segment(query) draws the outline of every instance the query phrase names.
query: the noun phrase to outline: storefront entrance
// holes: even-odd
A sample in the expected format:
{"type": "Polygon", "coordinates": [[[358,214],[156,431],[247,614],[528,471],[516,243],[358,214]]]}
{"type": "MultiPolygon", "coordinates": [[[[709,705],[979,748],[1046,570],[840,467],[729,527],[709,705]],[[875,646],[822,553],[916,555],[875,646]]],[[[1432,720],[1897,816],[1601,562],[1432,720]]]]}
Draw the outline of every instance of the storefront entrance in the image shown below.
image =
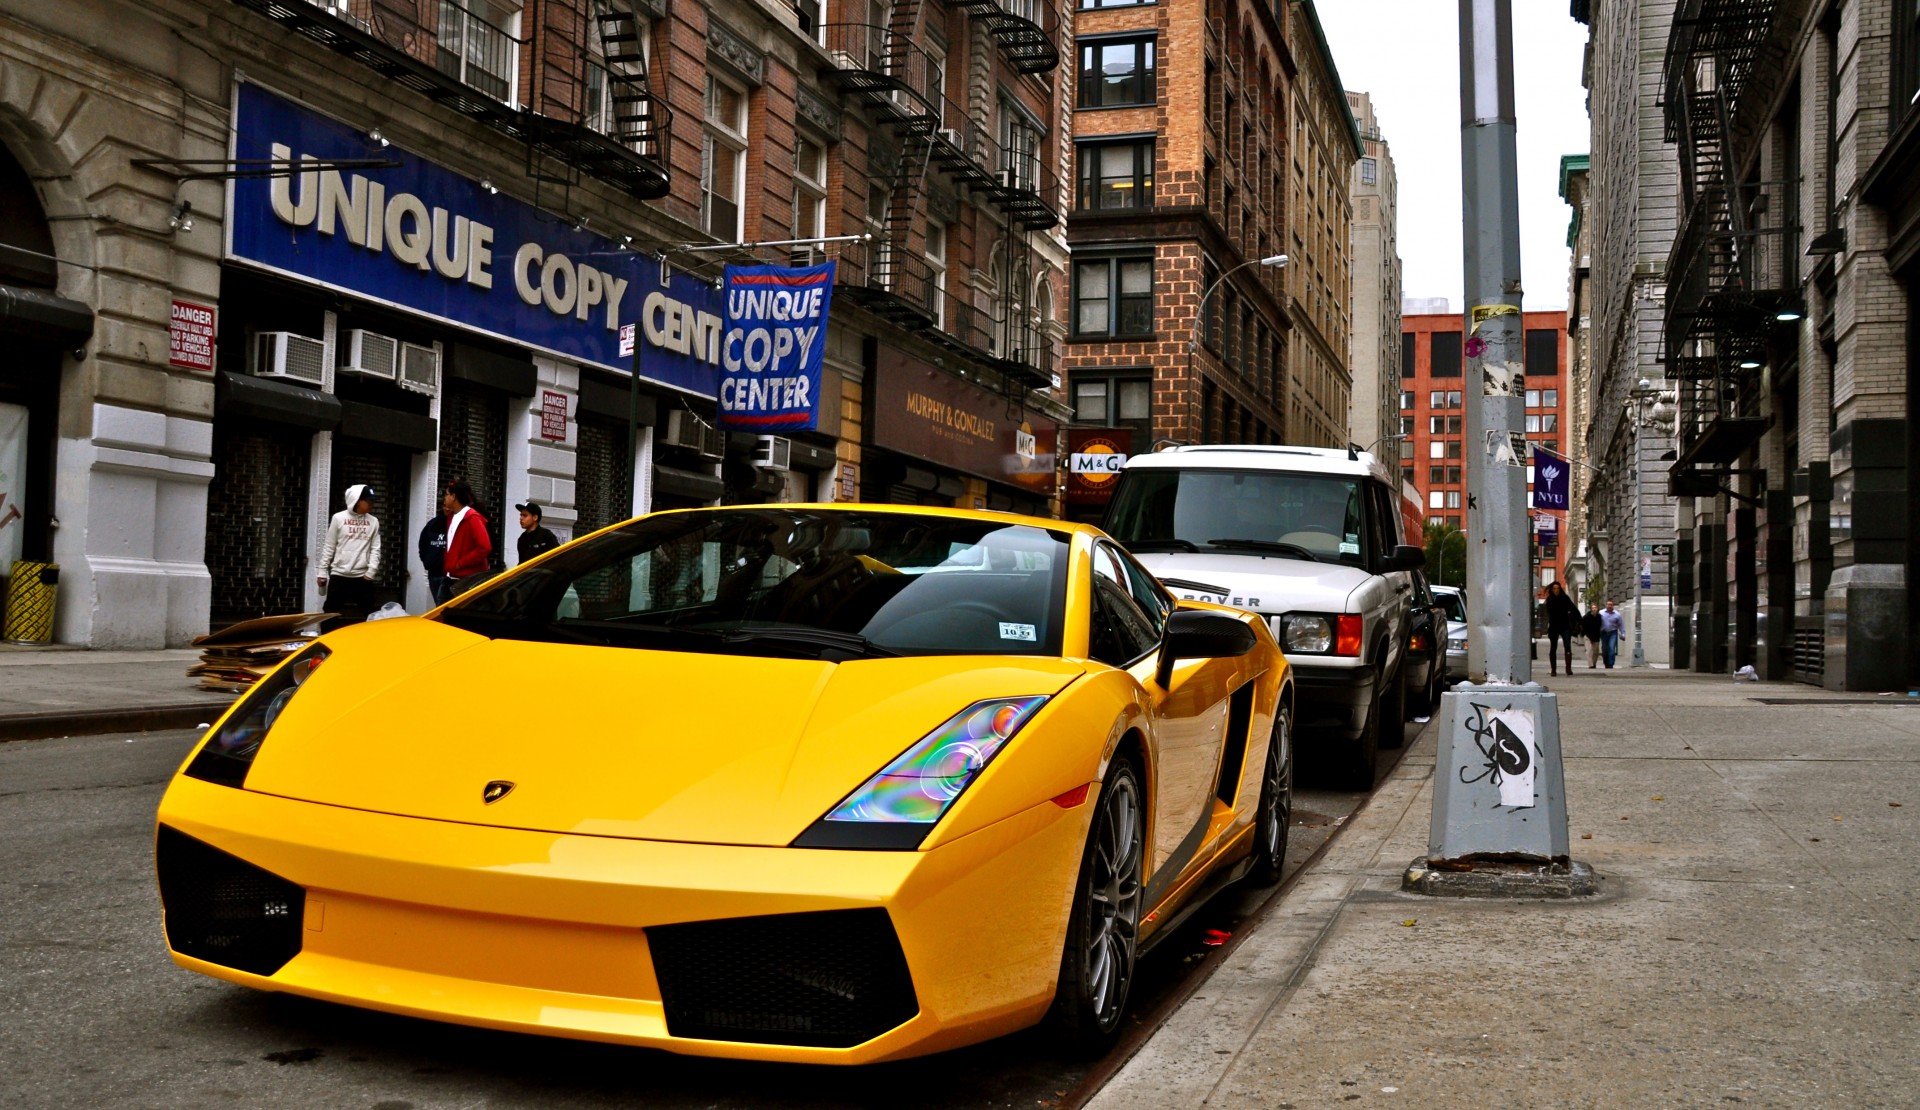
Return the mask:
{"type": "Polygon", "coordinates": [[[211,580],[211,624],[216,627],[261,616],[300,612],[309,555],[304,549],[308,511],[309,461],[312,431],[255,420],[224,419],[215,421],[213,445],[214,476],[209,487],[206,560],[211,580]]]}
{"type": "Polygon", "coordinates": [[[382,558],[376,574],[375,608],[390,601],[403,603],[409,565],[414,559],[414,537],[408,513],[408,495],[413,454],[405,448],[337,435],[333,439],[332,463],[330,468],[334,512],[344,508],[344,490],[356,484],[373,485],[379,497],[373,511],[380,523],[382,558]]]}
{"type": "Polygon", "coordinates": [[[472,486],[480,512],[487,518],[496,566],[505,565],[504,532],[507,428],[507,395],[472,382],[452,378],[445,383],[440,416],[439,489],[456,478],[463,478],[472,486]]]}

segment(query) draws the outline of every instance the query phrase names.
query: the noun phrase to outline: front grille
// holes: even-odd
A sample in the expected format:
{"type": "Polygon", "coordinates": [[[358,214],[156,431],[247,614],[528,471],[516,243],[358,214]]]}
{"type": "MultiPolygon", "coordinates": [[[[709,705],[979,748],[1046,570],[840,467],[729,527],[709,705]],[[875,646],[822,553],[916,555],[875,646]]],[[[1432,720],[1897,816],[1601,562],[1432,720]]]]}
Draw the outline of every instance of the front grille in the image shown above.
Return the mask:
{"type": "Polygon", "coordinates": [[[305,893],[301,887],[163,824],[156,835],[156,865],[169,947],[184,955],[259,975],[271,975],[301,951],[305,893]]]}
{"type": "Polygon", "coordinates": [[[904,1023],[919,1011],[906,959],[885,909],[871,908],[733,919],[654,927],[647,931],[669,1030],[676,1037],[742,1042],[842,1048],[860,1044],[904,1023]]]}

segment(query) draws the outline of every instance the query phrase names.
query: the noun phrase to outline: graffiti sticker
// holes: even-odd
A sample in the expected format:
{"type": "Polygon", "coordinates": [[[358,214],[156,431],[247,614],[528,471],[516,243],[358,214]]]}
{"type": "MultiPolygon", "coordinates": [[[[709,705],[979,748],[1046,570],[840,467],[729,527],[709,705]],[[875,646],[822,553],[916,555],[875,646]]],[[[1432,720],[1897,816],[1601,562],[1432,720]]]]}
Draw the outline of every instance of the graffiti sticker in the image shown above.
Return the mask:
{"type": "Polygon", "coordinates": [[[1530,808],[1536,805],[1534,788],[1537,759],[1535,720],[1532,711],[1512,707],[1496,710],[1489,706],[1472,703],[1473,714],[1465,724],[1484,763],[1459,767],[1459,779],[1464,784],[1486,781],[1500,792],[1500,805],[1521,808],[1530,808]]]}

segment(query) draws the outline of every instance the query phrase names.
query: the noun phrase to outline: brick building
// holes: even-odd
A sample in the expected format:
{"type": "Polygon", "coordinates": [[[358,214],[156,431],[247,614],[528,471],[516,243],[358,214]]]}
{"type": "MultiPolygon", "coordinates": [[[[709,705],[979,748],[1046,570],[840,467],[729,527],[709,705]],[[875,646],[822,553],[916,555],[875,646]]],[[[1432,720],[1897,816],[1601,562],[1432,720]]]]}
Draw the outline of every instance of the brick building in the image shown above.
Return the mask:
{"type": "Polygon", "coordinates": [[[1380,130],[1369,95],[1361,92],[1346,93],[1363,138],[1366,154],[1353,166],[1350,187],[1353,208],[1351,262],[1352,335],[1351,354],[1352,383],[1347,428],[1349,441],[1386,455],[1385,443],[1397,433],[1400,368],[1402,268],[1397,249],[1397,173],[1390,147],[1380,130]]]}
{"type": "MultiPolygon", "coordinates": [[[[1315,410],[1339,416],[1296,425],[1286,406],[1299,400],[1290,352],[1295,274],[1314,274],[1316,295],[1339,274],[1339,322],[1345,326],[1346,224],[1335,241],[1319,222],[1289,229],[1288,200],[1311,165],[1313,201],[1346,219],[1346,173],[1359,143],[1310,3],[1269,4],[1239,0],[1177,0],[1156,4],[1107,4],[1089,0],[1073,15],[1079,76],[1069,104],[1076,173],[1069,227],[1074,262],[1064,360],[1077,424],[1122,431],[1138,451],[1164,437],[1187,441],[1337,443],[1345,433],[1345,367],[1312,392],[1315,410]],[[1313,113],[1316,136],[1333,129],[1338,150],[1307,149],[1302,109],[1313,113]],[[1293,241],[1313,245],[1286,273],[1257,261],[1288,252],[1293,241]],[[1298,87],[1302,73],[1321,75],[1298,87]],[[1338,407],[1330,391],[1337,376],[1338,407]]],[[[1322,294],[1316,313],[1330,312],[1322,294]]]]}
{"type": "Polygon", "coordinates": [[[308,561],[345,485],[367,481],[382,489],[382,594],[417,608],[427,594],[412,544],[448,476],[468,477],[502,542],[514,502],[536,499],[563,538],[652,508],[731,501],[860,498],[1049,512],[1056,504],[1054,367],[1065,278],[1064,13],[1035,3],[668,4],[645,0],[181,0],[0,3],[0,285],[34,310],[0,325],[27,361],[0,403],[0,449],[20,451],[18,553],[61,562],[57,639],[101,647],[178,645],[216,622],[319,605],[308,561]],[[817,431],[776,438],[716,431],[721,266],[728,261],[804,262],[838,261],[817,431]],[[964,417],[931,428],[929,410],[964,417]]]}
{"type": "MultiPolygon", "coordinates": [[[[1416,489],[1427,520],[1464,529],[1466,522],[1468,436],[1463,317],[1450,314],[1408,314],[1403,317],[1399,409],[1402,479],[1416,489]]],[[[1568,399],[1566,368],[1567,313],[1560,311],[1527,311],[1525,317],[1526,416],[1524,429],[1528,442],[1563,455],[1569,449],[1564,421],[1568,399]]],[[[1555,544],[1537,546],[1536,586],[1564,578],[1568,548],[1558,540],[1564,514],[1535,514],[1554,517],[1555,544]]],[[[1548,531],[1536,520],[1536,535],[1548,531]]]]}
{"type": "MultiPolygon", "coordinates": [[[[1679,170],[1671,195],[1679,218],[1666,268],[1663,356],[1679,400],[1677,438],[1665,478],[1677,501],[1674,662],[1708,672],[1753,665],[1767,678],[1793,677],[1838,689],[1903,689],[1920,679],[1920,599],[1910,587],[1920,563],[1916,529],[1916,396],[1911,375],[1920,347],[1920,40],[1920,15],[1912,4],[1853,0],[1746,0],[1714,5],[1711,28],[1701,22],[1702,0],[1679,0],[1673,11],[1656,92],[1679,170]]],[[[1603,4],[1593,5],[1594,41],[1601,41],[1603,4]]]]}

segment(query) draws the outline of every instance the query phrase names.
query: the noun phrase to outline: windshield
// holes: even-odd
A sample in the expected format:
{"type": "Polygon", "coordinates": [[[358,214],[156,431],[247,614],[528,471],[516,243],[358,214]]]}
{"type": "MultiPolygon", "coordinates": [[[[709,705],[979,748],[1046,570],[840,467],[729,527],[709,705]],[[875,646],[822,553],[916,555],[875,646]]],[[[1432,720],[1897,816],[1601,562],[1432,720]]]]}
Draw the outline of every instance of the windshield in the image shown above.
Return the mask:
{"type": "Polygon", "coordinates": [[[439,619],[491,637],[676,650],[839,659],[899,655],[958,654],[1060,655],[1069,538],[1065,534],[1019,524],[912,514],[767,508],[665,514],[647,517],[565,549],[535,566],[513,572],[454,602],[439,619]]]}
{"type": "Polygon", "coordinates": [[[1466,616],[1463,597],[1456,593],[1436,591],[1435,598],[1446,614],[1446,619],[1451,622],[1466,622],[1466,616]]]}
{"type": "Polygon", "coordinates": [[[1105,529],[1135,552],[1236,550],[1255,551],[1364,566],[1364,532],[1359,479],[1292,472],[1140,468],[1124,472],[1107,514],[1105,529]]]}

